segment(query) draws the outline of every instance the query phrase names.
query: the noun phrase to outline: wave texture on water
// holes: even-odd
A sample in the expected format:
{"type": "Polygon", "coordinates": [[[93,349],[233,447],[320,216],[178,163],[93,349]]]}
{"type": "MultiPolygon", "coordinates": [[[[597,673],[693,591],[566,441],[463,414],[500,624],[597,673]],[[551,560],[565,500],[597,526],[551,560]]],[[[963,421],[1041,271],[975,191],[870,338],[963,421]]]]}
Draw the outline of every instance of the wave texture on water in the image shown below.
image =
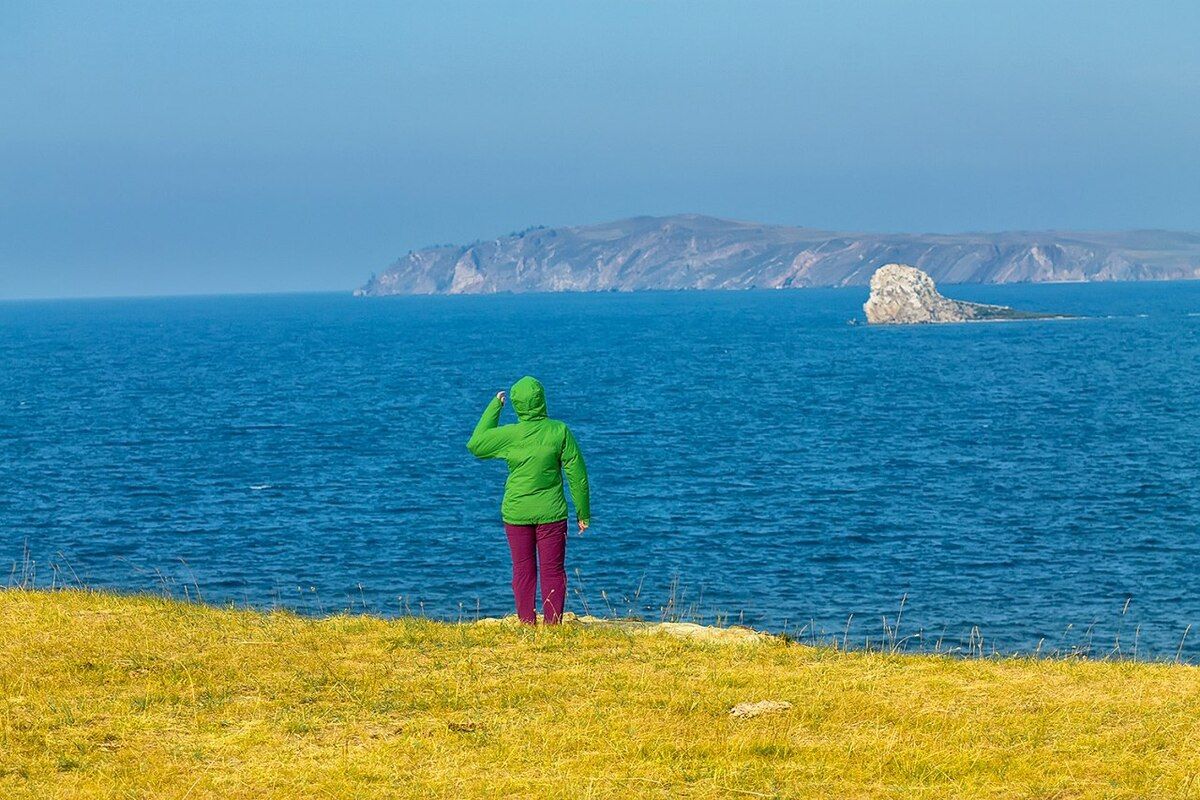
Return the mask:
{"type": "MultiPolygon", "coordinates": [[[[901,634],[966,644],[974,627],[1001,650],[1080,643],[1090,625],[1096,651],[1136,635],[1143,652],[1173,656],[1186,626],[1200,620],[1200,283],[955,287],[954,297],[1089,317],[1068,322],[875,329],[845,325],[864,300],[862,290],[356,299],[336,295],[0,304],[0,548],[21,572],[25,546],[47,584],[51,562],[94,586],[141,590],[198,587],[206,599],[319,610],[353,607],[394,614],[408,610],[446,617],[504,614],[509,604],[507,551],[498,518],[504,466],[472,460],[463,444],[488,398],[527,372],[547,385],[550,412],[570,422],[586,454],[594,490],[594,527],[567,547],[574,610],[657,613],[674,591],[676,606],[710,619],[717,611],[767,629],[820,630],[840,637],[851,613],[850,642],[879,637],[907,594],[901,634]]],[[[1200,635],[1184,651],[1200,654],[1200,635]]]]}

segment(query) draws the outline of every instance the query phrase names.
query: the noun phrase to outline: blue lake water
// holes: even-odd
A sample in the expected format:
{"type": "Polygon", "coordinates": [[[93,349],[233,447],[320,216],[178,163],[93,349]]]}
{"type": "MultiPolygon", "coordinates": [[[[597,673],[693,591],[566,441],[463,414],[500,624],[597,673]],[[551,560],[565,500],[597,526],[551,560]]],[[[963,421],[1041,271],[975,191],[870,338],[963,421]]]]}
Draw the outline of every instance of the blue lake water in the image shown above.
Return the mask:
{"type": "MultiPolygon", "coordinates": [[[[447,618],[509,611],[508,553],[498,517],[505,467],[472,459],[463,445],[489,397],[527,372],[546,383],[550,413],[568,421],[583,447],[593,482],[594,527],[569,543],[570,611],[659,613],[674,592],[675,608],[711,619],[718,611],[765,628],[827,632],[857,643],[879,638],[907,594],[900,634],[961,647],[977,626],[989,650],[1080,647],[1090,633],[1096,653],[1137,636],[1141,654],[1174,657],[1187,625],[1200,623],[1200,283],[954,287],[951,296],[1087,315],[1088,319],[881,329],[846,324],[860,313],[866,290],[353,299],[334,295],[0,303],[0,549],[12,584],[36,572],[36,581],[203,595],[208,601],[395,614],[407,609],[447,618]]],[[[1183,644],[1186,657],[1200,655],[1200,629],[1183,644]]]]}

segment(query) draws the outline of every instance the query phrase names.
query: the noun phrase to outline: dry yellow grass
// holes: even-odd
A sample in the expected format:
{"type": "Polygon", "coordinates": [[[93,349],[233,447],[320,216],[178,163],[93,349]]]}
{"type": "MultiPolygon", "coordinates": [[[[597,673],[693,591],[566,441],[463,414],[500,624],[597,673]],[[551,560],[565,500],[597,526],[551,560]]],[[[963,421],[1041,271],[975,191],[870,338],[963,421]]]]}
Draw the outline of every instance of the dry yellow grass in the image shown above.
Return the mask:
{"type": "Polygon", "coordinates": [[[100,593],[6,591],[0,597],[0,797],[287,797],[1109,797],[1152,798],[1200,796],[1200,672],[1194,667],[1123,662],[981,659],[853,653],[774,642],[755,645],[722,644],[580,626],[551,630],[352,617],[315,620],[100,593]],[[738,721],[727,714],[733,704],[760,700],[788,701],[791,709],[738,721]]]}

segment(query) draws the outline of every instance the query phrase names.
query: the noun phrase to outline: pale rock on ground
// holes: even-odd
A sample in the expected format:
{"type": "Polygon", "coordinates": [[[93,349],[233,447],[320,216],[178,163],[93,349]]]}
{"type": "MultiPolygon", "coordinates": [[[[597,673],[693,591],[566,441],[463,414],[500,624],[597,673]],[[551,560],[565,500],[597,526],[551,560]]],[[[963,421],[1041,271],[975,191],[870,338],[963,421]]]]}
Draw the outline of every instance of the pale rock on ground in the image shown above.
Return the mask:
{"type": "Polygon", "coordinates": [[[753,703],[741,703],[731,708],[729,715],[736,719],[744,719],[753,718],[768,713],[782,712],[792,708],[792,703],[785,701],[766,700],[753,703]]]}
{"type": "MultiPolygon", "coordinates": [[[[614,628],[637,634],[662,634],[701,641],[740,644],[756,644],[775,640],[774,636],[741,626],[718,627],[686,622],[647,622],[635,620],[610,619],[588,615],[580,616],[567,611],[563,616],[563,623],[567,625],[614,628]]],[[[520,625],[519,620],[514,614],[503,618],[488,617],[477,620],[474,624],[487,626],[508,625],[520,625]]]]}

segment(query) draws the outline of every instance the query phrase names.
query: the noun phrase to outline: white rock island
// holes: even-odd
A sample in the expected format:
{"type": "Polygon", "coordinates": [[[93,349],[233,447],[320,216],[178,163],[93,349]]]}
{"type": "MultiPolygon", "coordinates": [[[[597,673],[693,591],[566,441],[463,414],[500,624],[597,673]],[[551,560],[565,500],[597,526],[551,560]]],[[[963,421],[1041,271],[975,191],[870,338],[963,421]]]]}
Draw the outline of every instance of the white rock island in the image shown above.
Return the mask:
{"type": "Polygon", "coordinates": [[[888,264],[876,270],[870,281],[870,295],[863,307],[869,324],[914,324],[1055,318],[1061,315],[1019,311],[1005,306],[990,305],[953,300],[940,295],[930,275],[914,267],[900,264],[888,264]]]}

